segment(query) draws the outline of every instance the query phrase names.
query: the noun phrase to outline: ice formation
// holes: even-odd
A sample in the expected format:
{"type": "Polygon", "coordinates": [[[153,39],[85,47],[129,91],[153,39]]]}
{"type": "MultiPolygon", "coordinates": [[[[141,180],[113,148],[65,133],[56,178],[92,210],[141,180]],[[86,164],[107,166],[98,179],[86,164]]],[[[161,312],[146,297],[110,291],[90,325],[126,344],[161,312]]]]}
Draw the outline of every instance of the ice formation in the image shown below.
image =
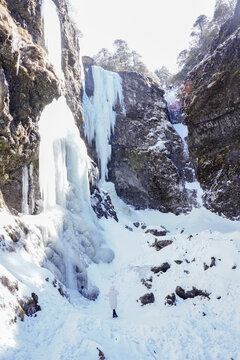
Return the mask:
{"type": "MultiPolygon", "coordinates": [[[[88,178],[88,172],[90,161],[87,154],[85,145],[80,136],[72,114],[66,103],[64,96],[59,99],[54,101],[44,109],[40,120],[39,127],[41,138],[39,158],[39,167],[40,189],[43,200],[43,204],[44,212],[49,214],[50,217],[54,218],[55,236],[47,234],[45,240],[48,245],[48,258],[58,269],[68,287],[77,289],[84,293],[87,287],[86,268],[89,258],[96,263],[103,259],[100,246],[103,241],[101,230],[98,225],[95,215],[91,207],[88,178]]],[[[107,260],[111,261],[113,254],[109,252],[110,256],[107,260]]]]}
{"type": "Polygon", "coordinates": [[[34,181],[33,168],[33,164],[31,163],[29,167],[29,183],[30,187],[29,192],[29,210],[30,214],[32,214],[34,213],[35,205],[35,190],[34,181]]]}
{"type": "Polygon", "coordinates": [[[121,78],[117,73],[105,70],[103,68],[96,66],[92,66],[92,71],[94,83],[94,95],[89,99],[85,92],[83,98],[83,105],[85,122],[84,131],[89,144],[92,144],[93,140],[95,141],[96,149],[100,166],[100,177],[103,182],[108,176],[107,164],[111,156],[111,146],[109,142],[111,134],[114,130],[116,115],[113,107],[119,103],[123,108],[123,96],[121,82],[121,78]]]}
{"type": "Polygon", "coordinates": [[[61,61],[62,57],[61,46],[61,28],[58,13],[56,6],[52,0],[43,0],[42,7],[42,15],[44,27],[44,31],[45,45],[47,49],[49,59],[54,66],[55,70],[57,74],[60,79],[64,79],[64,74],[63,76],[61,61]]]}
{"type": "MultiPolygon", "coordinates": [[[[39,122],[39,130],[41,138],[39,154],[39,174],[40,190],[43,203],[43,212],[53,225],[43,228],[47,259],[46,266],[62,281],[70,288],[78,290],[88,298],[95,298],[98,293],[97,288],[89,284],[86,269],[90,262],[100,262],[98,261],[110,262],[114,256],[110,249],[102,248],[103,238],[102,230],[98,224],[96,216],[91,207],[88,174],[91,161],[87,154],[85,144],[81,138],[73,116],[66,102],[65,96],[61,96],[58,100],[55,100],[44,109],[39,122]]],[[[50,59],[56,69],[61,73],[61,36],[58,16],[55,5],[49,0],[44,0],[43,12],[45,28],[45,37],[50,59]]]]}

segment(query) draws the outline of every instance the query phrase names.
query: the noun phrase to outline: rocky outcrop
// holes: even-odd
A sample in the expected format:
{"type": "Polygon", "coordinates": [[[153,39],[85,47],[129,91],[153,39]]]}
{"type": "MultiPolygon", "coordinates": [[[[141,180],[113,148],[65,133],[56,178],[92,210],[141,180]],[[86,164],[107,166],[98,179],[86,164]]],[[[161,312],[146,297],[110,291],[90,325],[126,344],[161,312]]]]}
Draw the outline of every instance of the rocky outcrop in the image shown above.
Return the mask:
{"type": "Polygon", "coordinates": [[[23,0],[19,1],[11,0],[2,0],[1,3],[6,4],[10,13],[11,17],[15,20],[18,26],[20,26],[28,32],[32,37],[34,42],[41,46],[44,45],[42,24],[41,17],[41,8],[42,0],[38,1],[34,0],[23,0]]]}
{"type": "Polygon", "coordinates": [[[124,96],[125,114],[121,113],[116,108],[117,116],[114,133],[111,139],[112,149],[112,156],[109,166],[109,180],[114,182],[117,193],[125,202],[132,205],[138,209],[150,208],[159,210],[163,212],[172,212],[176,214],[189,210],[191,207],[188,193],[184,186],[184,172],[185,160],[183,152],[183,142],[176,132],[169,119],[165,101],[163,97],[164,92],[161,90],[156,82],[150,78],[134,72],[120,72],[124,96]]]}
{"type": "Polygon", "coordinates": [[[55,3],[59,10],[59,17],[61,26],[62,42],[62,68],[64,73],[65,81],[64,89],[67,102],[75,118],[75,121],[80,129],[83,119],[83,113],[81,103],[82,86],[81,81],[80,51],[79,42],[79,36],[78,31],[74,25],[70,17],[68,12],[67,1],[63,0],[54,0],[55,3]]]}
{"type": "MultiPolygon", "coordinates": [[[[5,200],[9,206],[20,210],[21,198],[21,180],[22,174],[20,169],[35,159],[39,141],[37,122],[40,114],[46,104],[50,103],[59,93],[59,83],[52,66],[48,60],[44,49],[35,43],[30,33],[16,22],[9,11],[5,2],[0,5],[0,41],[1,45],[0,58],[0,171],[0,186],[5,200]]],[[[12,2],[10,2],[12,11],[12,2]]]]}
{"type": "Polygon", "coordinates": [[[239,25],[240,11],[240,3],[238,0],[238,5],[233,19],[220,31],[220,35],[225,39],[226,35],[230,35],[224,42],[217,46],[213,52],[203,61],[190,72],[188,79],[192,86],[192,91],[185,100],[185,107],[186,119],[189,131],[189,147],[190,153],[195,165],[196,173],[198,180],[205,191],[204,200],[205,206],[211,210],[232,219],[240,219],[240,199],[237,195],[240,191],[240,114],[240,96],[239,92],[240,76],[240,29],[239,25]],[[231,35],[229,34],[230,28],[234,31],[231,35]]]}
{"type": "MultiPolygon", "coordinates": [[[[41,1],[29,0],[18,2],[10,0],[1,0],[0,5],[0,108],[0,187],[5,201],[9,207],[21,212],[22,190],[22,168],[27,165],[29,172],[29,163],[33,164],[33,179],[36,192],[38,192],[38,147],[39,143],[38,122],[41,113],[44,107],[60,95],[60,82],[57,76],[44,48],[43,27],[41,16],[41,1]]],[[[80,101],[81,84],[80,77],[79,52],[77,33],[67,13],[67,6],[64,0],[56,0],[56,4],[59,10],[59,16],[62,29],[62,65],[65,77],[65,90],[67,101],[75,116],[76,122],[81,123],[82,119],[82,111],[80,101]]]]}

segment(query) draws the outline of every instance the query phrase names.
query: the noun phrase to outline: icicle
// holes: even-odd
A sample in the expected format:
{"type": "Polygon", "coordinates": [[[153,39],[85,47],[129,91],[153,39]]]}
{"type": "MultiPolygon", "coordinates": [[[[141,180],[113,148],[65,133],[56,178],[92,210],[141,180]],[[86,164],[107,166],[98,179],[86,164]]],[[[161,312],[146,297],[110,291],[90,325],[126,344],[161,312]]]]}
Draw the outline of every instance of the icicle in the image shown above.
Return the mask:
{"type": "Polygon", "coordinates": [[[28,170],[27,166],[24,166],[22,170],[22,213],[27,215],[28,213],[29,215],[28,197],[29,185],[28,170]]]}
{"type": "Polygon", "coordinates": [[[83,96],[83,105],[85,122],[84,123],[84,132],[87,139],[90,144],[95,140],[96,148],[100,165],[101,180],[104,181],[108,176],[107,164],[111,157],[111,146],[109,142],[111,134],[114,130],[116,114],[113,108],[116,104],[118,100],[123,108],[123,98],[121,82],[121,78],[117,73],[105,70],[97,66],[93,66],[92,70],[94,82],[94,93],[93,97],[89,99],[85,92],[83,96]]]}
{"type": "Polygon", "coordinates": [[[16,66],[16,74],[18,77],[19,72],[20,60],[20,52],[18,52],[18,54],[16,66]]]}
{"type": "Polygon", "coordinates": [[[35,188],[34,183],[33,168],[33,164],[31,163],[29,167],[29,182],[30,186],[29,199],[29,210],[30,214],[32,214],[34,213],[35,205],[35,188]]]}

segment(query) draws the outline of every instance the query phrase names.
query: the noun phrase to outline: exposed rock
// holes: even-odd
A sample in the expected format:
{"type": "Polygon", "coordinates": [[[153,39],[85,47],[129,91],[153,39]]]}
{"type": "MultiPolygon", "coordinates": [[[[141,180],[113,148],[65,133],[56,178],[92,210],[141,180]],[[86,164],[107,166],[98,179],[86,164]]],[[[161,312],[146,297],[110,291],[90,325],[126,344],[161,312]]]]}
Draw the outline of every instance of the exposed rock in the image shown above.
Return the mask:
{"type": "Polygon", "coordinates": [[[32,298],[29,298],[22,306],[23,309],[25,314],[28,316],[31,316],[37,312],[41,310],[41,308],[39,304],[38,303],[38,296],[34,293],[31,294],[32,298]]]}
{"type": "MultiPolygon", "coordinates": [[[[10,14],[16,13],[18,18],[24,15],[16,10],[20,5],[18,2],[8,1],[9,10],[5,2],[0,5],[0,45],[1,49],[0,54],[0,185],[4,199],[8,205],[20,211],[21,197],[22,167],[28,164],[36,158],[39,141],[39,137],[37,123],[40,114],[46,104],[50,103],[53,99],[59,95],[59,83],[52,66],[49,62],[44,49],[34,42],[31,35],[27,30],[28,26],[24,28],[18,24],[10,14]]],[[[33,9],[28,15],[28,20],[34,28],[34,22],[31,16],[32,12],[36,12],[36,19],[39,19],[39,5],[34,4],[29,0],[28,5],[33,9]]],[[[23,9],[25,15],[29,11],[23,9]]]]}
{"type": "Polygon", "coordinates": [[[22,28],[25,29],[32,35],[34,42],[42,46],[43,46],[43,34],[41,14],[41,5],[42,1],[30,0],[23,0],[19,1],[11,0],[6,0],[7,5],[11,15],[22,28]]]}
{"type": "Polygon", "coordinates": [[[179,260],[174,260],[175,263],[179,265],[182,264],[183,261],[179,260]]]}
{"type": "Polygon", "coordinates": [[[211,260],[210,267],[216,266],[216,261],[215,257],[211,257],[211,260]]]}
{"type": "Polygon", "coordinates": [[[148,293],[139,298],[142,304],[142,306],[147,304],[154,303],[155,299],[154,294],[152,293],[148,293]]]}
{"type": "Polygon", "coordinates": [[[172,295],[167,295],[165,298],[165,305],[167,304],[171,306],[176,305],[176,297],[175,293],[170,294],[172,295]]]}
{"type": "Polygon", "coordinates": [[[155,236],[164,236],[166,235],[168,231],[166,230],[160,231],[156,229],[148,229],[144,232],[146,233],[150,233],[155,236]]]}
{"type": "Polygon", "coordinates": [[[97,346],[96,350],[97,348],[99,355],[98,353],[99,359],[100,360],[105,360],[106,359],[104,354],[97,346]]]}
{"type": "Polygon", "coordinates": [[[110,197],[108,193],[101,191],[97,188],[92,189],[91,200],[91,204],[94,211],[99,219],[103,217],[108,218],[114,218],[118,223],[118,218],[115,210],[110,197]]]}
{"type": "Polygon", "coordinates": [[[181,298],[185,300],[189,298],[193,298],[197,296],[201,296],[209,298],[210,293],[205,292],[207,291],[198,290],[197,288],[193,287],[192,286],[192,290],[187,291],[182,288],[183,287],[177,286],[175,291],[177,295],[181,298]]]}
{"type": "Polygon", "coordinates": [[[82,56],[82,61],[84,65],[84,69],[85,85],[85,90],[88,97],[92,97],[94,94],[94,83],[92,71],[92,65],[94,65],[94,60],[90,57],[86,56],[82,56]]]}
{"type": "Polygon", "coordinates": [[[159,266],[153,267],[152,266],[151,271],[156,274],[160,272],[164,272],[164,273],[171,267],[169,263],[166,262],[162,264],[159,266]]]}
{"type": "Polygon", "coordinates": [[[165,101],[163,97],[164,93],[154,81],[150,78],[134,72],[119,72],[122,82],[126,114],[122,113],[116,106],[117,115],[114,133],[111,138],[112,152],[112,157],[109,164],[109,180],[114,182],[117,194],[128,204],[132,205],[137,209],[151,208],[166,212],[171,212],[178,214],[191,209],[190,192],[184,188],[183,173],[183,168],[185,165],[185,161],[183,153],[183,143],[173,127],[169,119],[165,101]]]}
{"type": "Polygon", "coordinates": [[[189,148],[192,159],[193,159],[197,177],[202,187],[205,191],[204,200],[205,206],[212,211],[222,214],[231,219],[240,219],[240,197],[235,195],[240,193],[240,116],[240,96],[239,92],[240,74],[240,49],[239,45],[240,39],[240,26],[239,22],[240,14],[240,2],[238,1],[234,18],[229,20],[221,29],[218,38],[214,40],[211,54],[204,59],[201,63],[192,70],[188,77],[188,81],[192,83],[192,91],[185,100],[185,118],[187,122],[189,131],[189,148]]]}
{"type": "Polygon", "coordinates": [[[75,118],[76,123],[80,130],[83,120],[83,112],[81,104],[82,92],[81,75],[79,39],[79,35],[77,30],[69,16],[68,12],[67,1],[65,0],[54,0],[55,3],[59,10],[59,15],[61,27],[62,41],[62,66],[65,78],[65,93],[68,105],[72,111],[75,118]]]}
{"type": "Polygon", "coordinates": [[[132,232],[133,232],[133,229],[127,225],[125,225],[125,228],[132,232]]]}
{"type": "Polygon", "coordinates": [[[0,282],[4,285],[3,286],[7,287],[9,291],[13,294],[19,290],[18,282],[16,281],[11,281],[5,276],[1,276],[0,278],[0,282]]]}
{"type": "Polygon", "coordinates": [[[205,272],[206,270],[210,268],[209,267],[204,261],[203,266],[205,272]]]}
{"type": "Polygon", "coordinates": [[[233,17],[227,20],[226,23],[223,24],[220,29],[218,35],[214,40],[211,46],[211,50],[212,52],[222,43],[239,27],[240,11],[240,0],[237,0],[235,11],[233,17]]]}
{"type": "MultiPolygon", "coordinates": [[[[66,298],[69,299],[69,296],[64,287],[60,282],[55,279],[52,282],[53,287],[57,288],[58,291],[61,296],[66,298]]],[[[49,278],[44,279],[47,281],[49,281],[49,278]]]]}
{"type": "Polygon", "coordinates": [[[211,257],[211,261],[210,265],[207,265],[204,261],[203,267],[204,265],[204,269],[205,271],[211,267],[216,266],[216,261],[215,257],[211,257]]]}
{"type": "MultiPolygon", "coordinates": [[[[39,198],[38,173],[38,149],[39,141],[38,122],[41,112],[47,104],[51,103],[53,99],[60,96],[60,82],[56,75],[52,64],[48,61],[48,57],[44,48],[43,25],[41,14],[42,1],[30,0],[16,1],[8,0],[1,2],[0,7],[0,92],[0,186],[5,201],[10,209],[21,211],[22,191],[22,167],[32,164],[33,168],[31,181],[34,186],[36,198],[39,198]]],[[[77,124],[82,123],[81,90],[78,35],[69,17],[65,0],[56,0],[55,3],[59,12],[59,16],[62,32],[62,64],[65,77],[65,90],[67,101],[74,114],[77,124]]],[[[36,204],[31,205],[32,212],[38,211],[36,204]]],[[[29,183],[29,192],[33,187],[29,183]]]]}
{"type": "MultiPolygon", "coordinates": [[[[163,96],[164,92],[152,78],[135,72],[118,72],[122,79],[123,91],[125,100],[124,108],[117,103],[114,109],[117,115],[114,133],[111,139],[112,151],[112,156],[109,166],[109,179],[114,182],[118,194],[123,200],[139,209],[148,207],[160,210],[165,212],[172,211],[177,214],[190,210],[192,205],[196,205],[194,198],[196,193],[185,188],[184,183],[187,176],[186,165],[188,161],[184,152],[184,145],[182,140],[176,132],[169,118],[168,110],[163,96]]],[[[89,57],[83,57],[86,93],[90,98],[94,93],[94,82],[92,74],[92,67],[94,60],[89,57]]],[[[97,159],[94,142],[90,148],[91,157],[96,161],[97,159]]]]}
{"type": "Polygon", "coordinates": [[[150,246],[152,247],[156,247],[154,248],[158,251],[169,245],[170,245],[174,242],[171,240],[161,240],[155,239],[155,242],[150,246]]]}
{"type": "Polygon", "coordinates": [[[152,277],[148,278],[150,279],[143,279],[145,278],[141,279],[141,283],[144,285],[149,289],[153,288],[152,287],[152,277]]]}

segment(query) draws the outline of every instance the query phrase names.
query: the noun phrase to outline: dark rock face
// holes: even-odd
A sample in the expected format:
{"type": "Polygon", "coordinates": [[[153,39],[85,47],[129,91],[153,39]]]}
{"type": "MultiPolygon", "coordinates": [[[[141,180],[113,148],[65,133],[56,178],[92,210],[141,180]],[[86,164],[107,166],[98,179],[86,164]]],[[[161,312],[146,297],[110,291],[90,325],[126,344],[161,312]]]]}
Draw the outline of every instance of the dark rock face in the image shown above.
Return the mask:
{"type": "Polygon", "coordinates": [[[92,65],[94,65],[94,60],[90,57],[85,56],[81,58],[84,65],[85,86],[85,90],[88,97],[92,97],[94,94],[94,81],[92,71],[92,65]]]}
{"type": "Polygon", "coordinates": [[[164,92],[159,87],[152,79],[134,72],[120,72],[122,83],[125,105],[126,115],[122,114],[117,111],[117,118],[114,133],[111,139],[112,149],[112,156],[109,166],[109,180],[114,182],[117,193],[125,202],[132,205],[138,209],[150,208],[159,210],[163,212],[172,212],[176,214],[189,210],[191,207],[187,190],[184,188],[183,171],[185,164],[183,153],[183,144],[181,138],[178,136],[169,119],[165,101],[163,97],[164,92]]]}
{"type": "Polygon", "coordinates": [[[40,45],[43,45],[43,39],[41,19],[41,6],[42,0],[37,1],[35,0],[23,0],[19,1],[11,0],[6,0],[7,5],[9,10],[12,17],[20,26],[28,31],[32,36],[34,42],[40,45]]]}
{"type": "Polygon", "coordinates": [[[240,191],[240,97],[239,89],[240,79],[240,29],[239,25],[240,11],[240,1],[235,11],[235,17],[231,20],[221,29],[218,43],[216,39],[213,47],[214,51],[191,72],[188,79],[192,85],[192,91],[185,100],[185,105],[186,119],[189,130],[189,148],[191,156],[193,159],[197,177],[202,187],[205,191],[204,202],[206,207],[213,211],[226,216],[231,219],[240,219],[240,199],[238,195],[240,191]],[[226,38],[231,32],[231,28],[235,32],[231,36],[226,38]],[[221,42],[222,37],[225,41],[221,42]]]}

